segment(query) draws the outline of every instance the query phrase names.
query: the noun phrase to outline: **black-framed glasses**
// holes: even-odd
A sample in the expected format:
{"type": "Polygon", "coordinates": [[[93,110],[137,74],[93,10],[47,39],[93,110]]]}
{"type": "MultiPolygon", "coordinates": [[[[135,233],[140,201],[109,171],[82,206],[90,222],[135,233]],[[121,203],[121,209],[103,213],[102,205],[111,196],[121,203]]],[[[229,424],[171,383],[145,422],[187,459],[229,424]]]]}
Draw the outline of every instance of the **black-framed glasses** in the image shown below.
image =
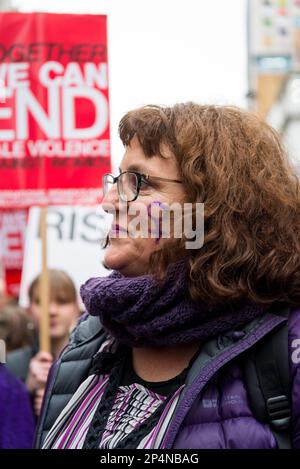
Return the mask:
{"type": "Polygon", "coordinates": [[[156,176],[151,176],[147,174],[142,174],[138,172],[132,171],[122,171],[119,175],[115,177],[111,174],[104,174],[102,178],[103,184],[103,193],[105,197],[111,188],[113,184],[117,183],[117,187],[119,196],[122,201],[127,202],[131,202],[137,199],[138,196],[143,183],[151,182],[152,179],[157,180],[166,181],[174,183],[182,183],[182,181],[174,179],[163,178],[156,176]]]}

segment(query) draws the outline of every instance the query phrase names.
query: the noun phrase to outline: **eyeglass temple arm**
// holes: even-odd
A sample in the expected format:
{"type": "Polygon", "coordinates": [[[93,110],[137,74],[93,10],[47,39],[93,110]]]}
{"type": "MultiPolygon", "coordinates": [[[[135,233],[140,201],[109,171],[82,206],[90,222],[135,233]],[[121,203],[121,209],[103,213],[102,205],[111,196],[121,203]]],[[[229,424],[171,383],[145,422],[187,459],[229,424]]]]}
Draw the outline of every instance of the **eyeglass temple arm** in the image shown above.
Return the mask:
{"type": "Polygon", "coordinates": [[[173,179],[163,178],[156,176],[145,175],[146,178],[149,179],[154,179],[159,180],[172,182],[177,183],[182,183],[182,181],[173,179]]]}
{"type": "MultiPolygon", "coordinates": [[[[159,180],[172,182],[177,183],[182,183],[182,181],[173,179],[163,178],[156,176],[151,176],[147,174],[146,174],[134,173],[144,177],[147,179],[154,179],[159,180]]],[[[101,177],[103,178],[107,176],[111,176],[114,182],[115,183],[121,175],[122,174],[126,172],[131,172],[129,171],[123,171],[125,172],[121,172],[118,176],[114,176],[110,173],[105,174],[101,177]]]]}

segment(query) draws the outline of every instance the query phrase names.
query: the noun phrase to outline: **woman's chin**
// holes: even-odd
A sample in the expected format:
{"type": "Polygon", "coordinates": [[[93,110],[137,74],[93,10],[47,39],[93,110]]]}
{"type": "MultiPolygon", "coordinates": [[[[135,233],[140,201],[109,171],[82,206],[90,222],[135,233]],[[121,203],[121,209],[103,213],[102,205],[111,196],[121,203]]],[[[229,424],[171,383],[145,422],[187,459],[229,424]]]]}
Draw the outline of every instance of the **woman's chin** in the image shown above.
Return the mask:
{"type": "Polygon", "coordinates": [[[140,275],[139,269],[136,268],[140,265],[139,264],[136,253],[126,253],[125,249],[122,250],[115,247],[109,246],[105,254],[103,261],[105,267],[112,270],[116,270],[126,276],[133,276],[140,275]]]}
{"type": "Polygon", "coordinates": [[[116,270],[121,271],[127,266],[125,265],[129,265],[132,260],[130,255],[126,252],[125,246],[118,246],[110,245],[107,249],[105,253],[104,259],[103,261],[106,267],[112,270],[116,270]]]}
{"type": "Polygon", "coordinates": [[[109,253],[104,256],[103,262],[106,267],[107,268],[113,270],[119,270],[121,269],[123,264],[122,261],[122,256],[120,255],[114,255],[110,253],[109,253]]]}

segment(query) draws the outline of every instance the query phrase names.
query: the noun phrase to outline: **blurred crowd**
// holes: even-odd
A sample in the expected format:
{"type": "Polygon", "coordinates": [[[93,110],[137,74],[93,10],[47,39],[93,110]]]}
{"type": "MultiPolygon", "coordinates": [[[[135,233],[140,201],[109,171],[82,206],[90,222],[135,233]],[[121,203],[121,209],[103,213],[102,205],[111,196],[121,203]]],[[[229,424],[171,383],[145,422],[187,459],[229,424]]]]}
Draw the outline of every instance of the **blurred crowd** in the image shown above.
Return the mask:
{"type": "Polygon", "coordinates": [[[50,295],[49,308],[49,317],[51,353],[40,351],[39,346],[39,324],[41,313],[39,286],[40,276],[36,277],[32,282],[28,290],[29,306],[26,310],[18,305],[18,298],[9,297],[5,295],[3,285],[0,289],[0,340],[4,340],[6,351],[6,363],[0,363],[0,392],[1,396],[0,409],[2,417],[0,424],[0,448],[31,448],[33,443],[35,426],[41,411],[44,392],[50,368],[68,343],[69,337],[81,314],[75,286],[69,275],[61,270],[49,269],[49,285],[50,295]]]}

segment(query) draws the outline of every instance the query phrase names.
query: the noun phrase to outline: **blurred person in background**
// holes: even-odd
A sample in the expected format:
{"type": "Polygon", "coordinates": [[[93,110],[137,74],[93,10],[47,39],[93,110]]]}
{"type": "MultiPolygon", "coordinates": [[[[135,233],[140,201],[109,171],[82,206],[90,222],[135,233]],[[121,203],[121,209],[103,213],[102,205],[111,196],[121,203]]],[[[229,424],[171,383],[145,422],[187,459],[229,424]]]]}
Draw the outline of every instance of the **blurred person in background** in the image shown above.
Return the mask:
{"type": "Polygon", "coordinates": [[[25,347],[29,348],[32,346],[34,334],[34,326],[33,322],[29,317],[26,311],[17,304],[17,300],[11,300],[0,308],[0,339],[4,340],[6,344],[6,351],[11,352],[17,349],[25,348],[25,347]]]}
{"type": "Polygon", "coordinates": [[[40,411],[44,390],[50,368],[54,360],[57,359],[62,350],[68,342],[70,333],[75,326],[80,313],[77,298],[76,288],[71,278],[66,272],[55,269],[49,269],[49,286],[50,298],[49,307],[50,329],[51,353],[39,351],[38,338],[39,322],[41,313],[39,288],[40,276],[37,276],[30,285],[28,293],[29,297],[29,308],[28,313],[35,327],[36,333],[35,339],[30,347],[27,346],[9,353],[7,357],[7,365],[11,372],[25,382],[28,390],[32,397],[35,414],[38,416],[40,411]]]}

